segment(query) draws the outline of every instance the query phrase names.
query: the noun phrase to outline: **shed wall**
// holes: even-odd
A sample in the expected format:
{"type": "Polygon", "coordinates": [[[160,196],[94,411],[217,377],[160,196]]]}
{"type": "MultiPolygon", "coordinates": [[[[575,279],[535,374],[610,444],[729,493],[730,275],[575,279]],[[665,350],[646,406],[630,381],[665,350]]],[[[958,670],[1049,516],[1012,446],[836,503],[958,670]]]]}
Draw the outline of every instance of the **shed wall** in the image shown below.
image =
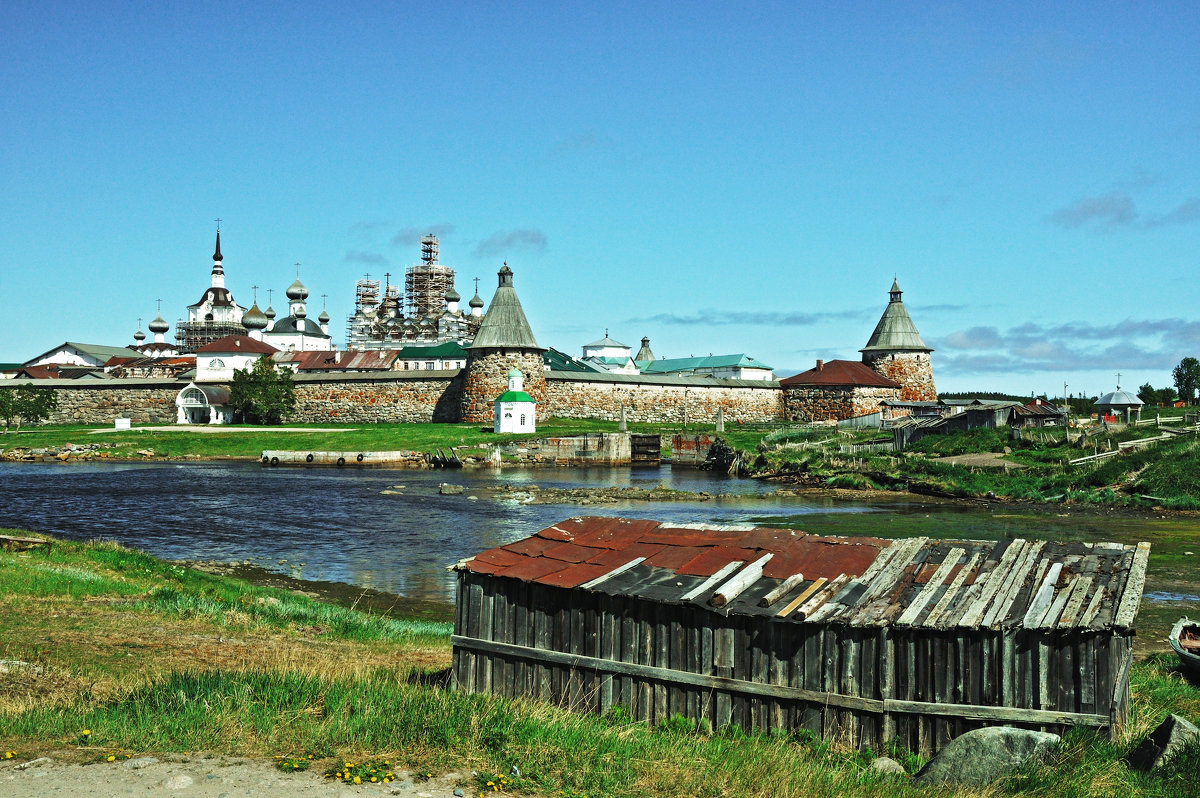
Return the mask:
{"type": "Polygon", "coordinates": [[[672,605],[628,597],[573,590],[459,571],[452,674],[457,689],[547,701],[577,710],[601,713],[616,703],[626,706],[634,719],[655,724],[677,713],[719,728],[734,724],[747,731],[807,729],[827,739],[879,750],[895,736],[907,747],[928,757],[964,731],[998,723],[1058,732],[1076,723],[1109,728],[1123,724],[1127,708],[1131,636],[1105,632],[953,630],[940,631],[795,623],[766,616],[723,615],[696,605],[672,605]]]}

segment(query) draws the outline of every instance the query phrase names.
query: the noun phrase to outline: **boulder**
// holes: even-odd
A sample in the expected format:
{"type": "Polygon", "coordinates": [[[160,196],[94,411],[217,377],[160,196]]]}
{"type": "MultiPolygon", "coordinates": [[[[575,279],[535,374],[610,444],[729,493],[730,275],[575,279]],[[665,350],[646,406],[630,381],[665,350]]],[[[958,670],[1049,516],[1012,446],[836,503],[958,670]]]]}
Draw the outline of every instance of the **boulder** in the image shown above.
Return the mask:
{"type": "Polygon", "coordinates": [[[954,739],[933,758],[916,776],[916,781],[925,784],[956,784],[970,786],[985,786],[1017,770],[1030,759],[1042,755],[1061,740],[1059,735],[1004,726],[982,728],[968,732],[954,739]]]}
{"type": "Polygon", "coordinates": [[[439,487],[439,493],[442,495],[459,495],[464,493],[465,488],[461,485],[457,485],[446,483],[441,483],[439,487]]]}
{"type": "Polygon", "coordinates": [[[881,756],[874,759],[870,767],[872,771],[887,774],[897,774],[906,776],[907,772],[902,765],[893,759],[881,756]]]}
{"type": "Polygon", "coordinates": [[[1200,728],[1180,716],[1171,713],[1129,756],[1127,760],[1130,766],[1138,770],[1147,771],[1157,768],[1178,751],[1190,744],[1200,743],[1200,728]]]}

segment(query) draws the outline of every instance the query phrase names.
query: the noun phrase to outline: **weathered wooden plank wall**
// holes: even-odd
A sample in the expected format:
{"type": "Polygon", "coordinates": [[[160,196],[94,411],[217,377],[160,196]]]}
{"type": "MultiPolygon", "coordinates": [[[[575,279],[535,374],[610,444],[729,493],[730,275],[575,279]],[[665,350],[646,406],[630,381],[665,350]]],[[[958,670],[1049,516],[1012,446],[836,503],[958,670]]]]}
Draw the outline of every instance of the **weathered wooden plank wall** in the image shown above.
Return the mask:
{"type": "Polygon", "coordinates": [[[997,723],[1058,731],[1073,723],[1119,729],[1127,717],[1130,635],[1054,628],[1009,630],[858,627],[787,621],[768,616],[725,615],[694,605],[678,605],[562,588],[459,571],[452,674],[458,690],[546,700],[578,711],[601,712],[616,704],[624,705],[635,719],[655,724],[676,713],[707,722],[715,729],[734,724],[748,731],[809,729],[827,739],[879,749],[891,738],[927,757],[967,730],[997,723]]]}

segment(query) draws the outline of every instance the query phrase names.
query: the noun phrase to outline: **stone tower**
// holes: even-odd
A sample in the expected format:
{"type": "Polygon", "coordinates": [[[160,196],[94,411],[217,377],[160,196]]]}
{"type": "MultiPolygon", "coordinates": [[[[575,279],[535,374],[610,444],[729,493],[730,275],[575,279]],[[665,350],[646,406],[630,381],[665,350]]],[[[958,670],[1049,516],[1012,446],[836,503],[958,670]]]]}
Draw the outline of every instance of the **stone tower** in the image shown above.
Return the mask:
{"type": "Polygon", "coordinates": [[[482,320],[479,330],[468,350],[462,394],[461,419],[467,422],[493,422],[495,399],[507,390],[510,370],[516,368],[524,377],[524,391],[530,395],[541,413],[547,407],[545,370],[542,354],[545,350],[537,344],[513,286],[513,272],[505,263],[498,273],[499,285],[482,320]]]}
{"type": "Polygon", "coordinates": [[[901,401],[937,401],[937,396],[930,355],[933,350],[926,346],[901,300],[902,292],[894,279],[888,304],[866,346],[862,350],[862,362],[884,377],[901,384],[901,401]]]}

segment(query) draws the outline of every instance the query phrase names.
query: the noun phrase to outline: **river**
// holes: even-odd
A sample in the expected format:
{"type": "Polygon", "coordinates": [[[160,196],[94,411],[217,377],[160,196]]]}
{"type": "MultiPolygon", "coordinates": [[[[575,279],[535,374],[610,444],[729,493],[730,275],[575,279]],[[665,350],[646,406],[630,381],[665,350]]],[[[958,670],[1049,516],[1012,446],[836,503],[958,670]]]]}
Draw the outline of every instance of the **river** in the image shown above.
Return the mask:
{"type": "Polygon", "coordinates": [[[915,497],[876,497],[866,501],[774,495],[775,485],[685,469],[526,469],[441,471],[370,469],[357,470],[264,468],[254,462],[202,463],[0,464],[0,525],[77,539],[108,538],[166,559],[242,561],[301,579],[343,582],[416,598],[451,601],[454,581],[446,566],[485,549],[514,541],[565,518],[582,514],[640,517],[672,522],[755,523],[801,528],[816,534],[903,536],[916,535],[945,538],[1048,537],[1154,543],[1148,598],[1196,607],[1200,578],[1186,551],[1200,552],[1200,526],[1191,520],[1015,508],[998,505],[979,507],[927,502],[915,497]],[[489,488],[530,485],[566,488],[665,485],[675,489],[713,494],[712,500],[657,503],[633,502],[588,506],[523,504],[516,500],[485,498],[489,488]],[[465,486],[463,495],[439,495],[442,481],[465,486]]]}

